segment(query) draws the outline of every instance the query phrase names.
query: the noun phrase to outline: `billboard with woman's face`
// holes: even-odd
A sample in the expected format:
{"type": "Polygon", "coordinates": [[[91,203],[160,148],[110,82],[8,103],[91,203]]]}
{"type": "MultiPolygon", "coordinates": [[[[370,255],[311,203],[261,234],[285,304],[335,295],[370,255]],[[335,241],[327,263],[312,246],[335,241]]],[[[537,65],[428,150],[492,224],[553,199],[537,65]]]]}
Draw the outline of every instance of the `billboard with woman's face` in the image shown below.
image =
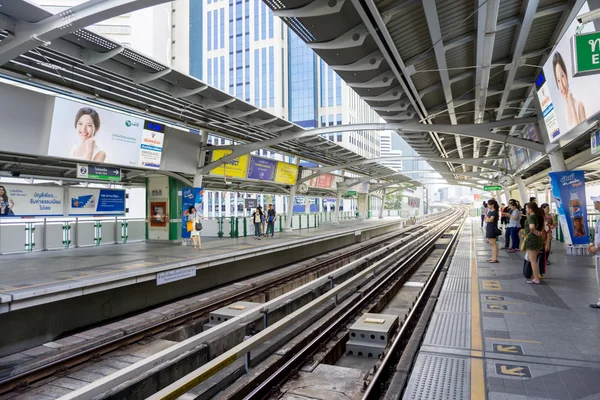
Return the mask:
{"type": "Polygon", "coordinates": [[[137,166],[140,154],[140,145],[144,123],[142,119],[73,101],[56,97],[53,116],[49,144],[48,155],[56,157],[81,160],[87,163],[107,163],[128,166],[137,166]]]}
{"type": "MultiPolygon", "coordinates": [[[[595,31],[593,23],[583,26],[574,20],[568,28],[566,32],[553,51],[543,68],[546,84],[542,86],[541,81],[538,85],[538,92],[544,91],[545,95],[543,97],[550,100],[553,106],[553,111],[556,118],[556,125],[548,126],[549,122],[546,122],[551,142],[558,140],[581,123],[600,111],[600,90],[597,89],[600,76],[596,75],[575,76],[576,68],[574,63],[573,40],[575,35],[595,31]]],[[[586,2],[579,12],[580,14],[590,11],[586,2]]]]}

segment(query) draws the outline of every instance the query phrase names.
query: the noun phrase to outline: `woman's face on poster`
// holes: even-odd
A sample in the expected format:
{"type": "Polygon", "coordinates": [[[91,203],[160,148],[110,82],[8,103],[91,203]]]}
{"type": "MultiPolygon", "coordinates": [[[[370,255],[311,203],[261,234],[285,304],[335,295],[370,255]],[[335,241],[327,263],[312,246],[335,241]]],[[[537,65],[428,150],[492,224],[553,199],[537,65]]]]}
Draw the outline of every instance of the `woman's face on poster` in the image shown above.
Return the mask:
{"type": "Polygon", "coordinates": [[[84,114],[80,118],[77,122],[77,129],[79,136],[83,139],[87,139],[92,138],[95,134],[96,130],[92,119],[90,115],[84,114]]]}
{"type": "Polygon", "coordinates": [[[563,70],[562,66],[558,63],[555,68],[556,83],[559,90],[563,96],[567,96],[567,94],[569,91],[569,86],[568,81],[567,72],[563,70]]]}

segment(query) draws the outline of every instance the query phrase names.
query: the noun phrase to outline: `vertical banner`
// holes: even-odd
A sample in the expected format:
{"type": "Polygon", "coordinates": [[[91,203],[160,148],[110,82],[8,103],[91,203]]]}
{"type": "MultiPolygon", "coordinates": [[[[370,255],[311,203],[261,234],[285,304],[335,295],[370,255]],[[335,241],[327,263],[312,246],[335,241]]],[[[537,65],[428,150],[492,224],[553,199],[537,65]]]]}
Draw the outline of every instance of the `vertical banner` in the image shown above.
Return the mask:
{"type": "Polygon", "coordinates": [[[567,244],[589,245],[589,234],[587,226],[587,219],[584,171],[578,171],[553,172],[549,174],[552,189],[559,217],[565,240],[567,244]]]}
{"type": "Polygon", "coordinates": [[[201,214],[203,209],[203,202],[204,188],[183,188],[182,193],[182,233],[182,239],[189,239],[191,232],[187,232],[187,224],[188,220],[189,208],[192,206],[197,210],[195,211],[201,214]]]}

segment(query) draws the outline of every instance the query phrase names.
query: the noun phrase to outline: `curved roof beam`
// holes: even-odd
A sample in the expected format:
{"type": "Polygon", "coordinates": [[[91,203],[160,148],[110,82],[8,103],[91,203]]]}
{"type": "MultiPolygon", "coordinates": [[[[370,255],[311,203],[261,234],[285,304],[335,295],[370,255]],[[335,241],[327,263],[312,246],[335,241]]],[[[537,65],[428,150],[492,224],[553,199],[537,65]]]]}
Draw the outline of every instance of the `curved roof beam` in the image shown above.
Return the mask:
{"type": "MultiPolygon", "coordinates": [[[[487,168],[494,171],[500,171],[501,169],[492,165],[484,164],[482,159],[467,159],[451,158],[431,157],[409,156],[386,156],[388,157],[383,157],[360,160],[340,165],[314,168],[306,168],[316,172],[299,180],[298,179],[298,184],[306,182],[316,177],[342,169],[357,165],[366,164],[377,163],[381,161],[412,160],[423,160],[437,162],[442,162],[459,163],[467,165],[477,166],[481,168],[487,168]]],[[[467,173],[461,172],[447,172],[446,175],[464,175],[467,173]]],[[[414,172],[438,172],[434,170],[428,171],[402,171],[403,174],[414,172]]],[[[494,159],[494,157],[486,159],[494,159]]]]}
{"type": "Polygon", "coordinates": [[[88,1],[51,16],[35,23],[17,22],[12,32],[14,39],[0,46],[0,66],[21,55],[41,45],[47,45],[53,40],[58,39],[68,33],[76,31],[99,22],[144,8],[168,2],[170,0],[106,0],[102,1],[88,1]]]}
{"type": "MultiPolygon", "coordinates": [[[[412,132],[432,131],[481,138],[502,143],[506,143],[536,151],[545,152],[545,148],[543,144],[538,143],[500,133],[491,133],[490,130],[496,128],[537,122],[537,118],[508,119],[476,125],[452,125],[436,124],[428,125],[412,122],[390,123],[374,123],[341,125],[314,129],[286,134],[271,139],[235,146],[227,146],[233,148],[233,152],[218,160],[208,164],[199,170],[199,173],[206,173],[220,165],[257,150],[276,145],[280,143],[305,137],[314,136],[323,134],[365,130],[402,130],[412,132]]],[[[443,158],[443,162],[447,162],[452,159],[443,158]]],[[[211,149],[219,149],[221,146],[215,146],[211,149]]],[[[460,159],[456,159],[460,164],[460,159]]]]}

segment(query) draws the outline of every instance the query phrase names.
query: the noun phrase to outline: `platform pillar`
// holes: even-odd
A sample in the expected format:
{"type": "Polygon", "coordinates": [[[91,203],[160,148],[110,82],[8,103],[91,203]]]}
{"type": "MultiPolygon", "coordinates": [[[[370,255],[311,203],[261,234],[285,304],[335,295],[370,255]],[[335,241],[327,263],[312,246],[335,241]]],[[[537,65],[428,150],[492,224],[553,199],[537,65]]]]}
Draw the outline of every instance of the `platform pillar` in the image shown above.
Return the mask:
{"type": "Polygon", "coordinates": [[[340,191],[337,192],[337,197],[335,205],[335,212],[334,216],[333,225],[339,225],[340,208],[342,200],[342,192],[340,191]]]}
{"type": "Polygon", "coordinates": [[[293,209],[294,201],[297,189],[296,185],[292,186],[291,185],[290,191],[288,197],[288,201],[286,213],[285,228],[284,230],[287,232],[291,232],[292,230],[292,226],[291,228],[292,221],[293,209]]]}
{"type": "Polygon", "coordinates": [[[567,169],[563,153],[562,151],[558,151],[553,153],[548,154],[549,159],[551,166],[552,171],[554,172],[558,172],[567,171],[567,169]]]}
{"type": "Polygon", "coordinates": [[[384,189],[382,194],[380,206],[379,213],[379,219],[382,219],[383,217],[385,202],[386,193],[386,189],[384,189]]]}
{"type": "Polygon", "coordinates": [[[508,207],[509,201],[511,199],[510,194],[510,192],[507,186],[503,186],[503,190],[505,198],[505,203],[508,207]]]}
{"type": "Polygon", "coordinates": [[[527,189],[523,180],[520,176],[516,176],[516,182],[518,186],[521,202],[521,204],[524,208],[524,205],[528,202],[527,193],[527,189]]]}

